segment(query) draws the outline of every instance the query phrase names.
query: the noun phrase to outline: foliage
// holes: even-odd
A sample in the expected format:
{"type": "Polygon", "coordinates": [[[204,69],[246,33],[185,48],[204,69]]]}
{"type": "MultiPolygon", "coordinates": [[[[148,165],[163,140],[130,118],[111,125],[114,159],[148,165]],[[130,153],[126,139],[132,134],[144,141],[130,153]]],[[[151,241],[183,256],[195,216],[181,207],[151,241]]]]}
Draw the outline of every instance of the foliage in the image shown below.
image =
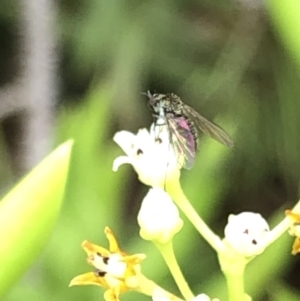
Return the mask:
{"type": "Polygon", "coordinates": [[[0,210],[0,234],[1,238],[0,251],[0,259],[2,270],[1,276],[0,295],[3,296],[20,277],[31,265],[47,243],[49,237],[59,213],[67,177],[72,142],[67,142],[57,149],[27,176],[2,199],[0,210]]]}

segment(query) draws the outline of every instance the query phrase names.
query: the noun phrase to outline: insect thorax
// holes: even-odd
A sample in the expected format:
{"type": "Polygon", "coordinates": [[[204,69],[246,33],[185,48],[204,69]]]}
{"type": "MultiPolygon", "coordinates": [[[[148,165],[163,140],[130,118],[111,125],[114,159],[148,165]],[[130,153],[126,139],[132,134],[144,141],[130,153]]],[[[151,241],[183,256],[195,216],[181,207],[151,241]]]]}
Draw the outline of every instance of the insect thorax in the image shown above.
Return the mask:
{"type": "Polygon", "coordinates": [[[169,94],[166,94],[166,97],[161,100],[162,101],[162,105],[164,109],[165,113],[171,113],[175,115],[176,116],[182,116],[183,114],[183,109],[184,105],[180,98],[175,94],[173,93],[169,94]]]}
{"type": "Polygon", "coordinates": [[[177,95],[173,93],[169,93],[171,94],[166,94],[166,96],[160,100],[160,104],[161,110],[163,110],[166,117],[169,118],[183,118],[185,119],[192,134],[194,139],[195,144],[195,148],[197,149],[198,143],[198,132],[194,123],[194,121],[187,116],[184,111],[184,107],[185,105],[177,95]]]}
{"type": "Polygon", "coordinates": [[[173,93],[169,93],[171,94],[153,94],[150,98],[149,104],[153,111],[160,114],[162,112],[166,114],[172,114],[175,116],[182,115],[183,109],[184,104],[183,103],[179,97],[173,93]]]}

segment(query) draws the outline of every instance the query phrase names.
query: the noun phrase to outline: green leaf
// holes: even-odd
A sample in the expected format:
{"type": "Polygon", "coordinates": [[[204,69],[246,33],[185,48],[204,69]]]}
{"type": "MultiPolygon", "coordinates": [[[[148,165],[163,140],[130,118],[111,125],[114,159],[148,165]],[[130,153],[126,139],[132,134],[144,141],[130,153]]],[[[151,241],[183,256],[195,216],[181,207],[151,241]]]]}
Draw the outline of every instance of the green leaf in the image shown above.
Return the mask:
{"type": "Polygon", "coordinates": [[[30,266],[42,250],[47,242],[57,219],[63,198],[68,172],[71,151],[72,145],[72,141],[68,141],[60,146],[54,151],[34,169],[16,186],[6,195],[0,204],[0,264],[1,268],[0,279],[0,296],[2,296],[22,275],[30,266]]]}

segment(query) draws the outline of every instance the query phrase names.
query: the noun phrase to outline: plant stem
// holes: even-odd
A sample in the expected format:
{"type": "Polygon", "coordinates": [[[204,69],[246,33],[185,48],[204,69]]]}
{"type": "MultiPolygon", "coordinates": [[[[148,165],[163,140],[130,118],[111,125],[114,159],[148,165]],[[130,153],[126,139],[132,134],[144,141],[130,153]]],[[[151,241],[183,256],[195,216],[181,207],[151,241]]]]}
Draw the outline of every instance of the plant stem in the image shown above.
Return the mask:
{"type": "Polygon", "coordinates": [[[182,190],[179,181],[168,181],[167,189],[166,190],[170,195],[173,200],[187,217],[197,230],[212,247],[215,251],[219,253],[223,252],[225,248],[221,240],[206,224],[198,214],[189,201],[182,190]]]}
{"type": "Polygon", "coordinates": [[[227,281],[228,295],[229,301],[242,301],[244,298],[244,280],[242,275],[237,275],[225,274],[226,280],[227,281]]]}
{"type": "Polygon", "coordinates": [[[169,268],[174,279],[181,293],[186,300],[190,300],[194,298],[194,296],[183,275],[176,259],[174,252],[172,240],[164,244],[156,243],[155,244],[161,253],[166,263],[169,268]]]}
{"type": "Polygon", "coordinates": [[[250,260],[233,252],[229,249],[226,249],[226,251],[219,255],[219,262],[223,273],[225,277],[227,282],[227,286],[228,294],[229,301],[244,301],[249,299],[244,291],[244,271],[246,266],[249,261],[250,260]]]}
{"type": "Polygon", "coordinates": [[[146,277],[142,274],[140,275],[139,276],[139,286],[136,290],[146,295],[153,297],[155,293],[155,290],[160,290],[170,299],[168,300],[177,301],[183,301],[183,299],[177,297],[156,284],[156,283],[146,277]]]}
{"type": "MultiPolygon", "coordinates": [[[[287,231],[294,222],[291,218],[287,216],[269,233],[266,243],[266,246],[268,246],[274,242],[276,240],[283,234],[287,231]]],[[[298,201],[296,205],[293,207],[292,212],[298,214],[300,214],[300,201],[298,201]]]]}

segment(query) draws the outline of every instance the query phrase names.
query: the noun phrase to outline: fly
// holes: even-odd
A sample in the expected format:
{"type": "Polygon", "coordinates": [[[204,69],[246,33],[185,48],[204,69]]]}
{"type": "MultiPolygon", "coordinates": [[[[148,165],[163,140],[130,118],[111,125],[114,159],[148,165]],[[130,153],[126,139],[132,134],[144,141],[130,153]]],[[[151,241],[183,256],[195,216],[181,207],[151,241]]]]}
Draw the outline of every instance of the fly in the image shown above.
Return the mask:
{"type": "Polygon", "coordinates": [[[149,105],[154,114],[153,115],[155,119],[155,126],[160,126],[162,125],[161,121],[163,120],[163,124],[167,126],[169,133],[171,143],[178,159],[183,157],[183,168],[190,169],[193,167],[198,146],[198,137],[200,130],[227,147],[233,147],[233,142],[229,135],[221,128],[213,122],[209,121],[181,100],[180,97],[173,93],[163,94],[151,94],[149,90],[146,95],[149,97],[149,105]]]}

